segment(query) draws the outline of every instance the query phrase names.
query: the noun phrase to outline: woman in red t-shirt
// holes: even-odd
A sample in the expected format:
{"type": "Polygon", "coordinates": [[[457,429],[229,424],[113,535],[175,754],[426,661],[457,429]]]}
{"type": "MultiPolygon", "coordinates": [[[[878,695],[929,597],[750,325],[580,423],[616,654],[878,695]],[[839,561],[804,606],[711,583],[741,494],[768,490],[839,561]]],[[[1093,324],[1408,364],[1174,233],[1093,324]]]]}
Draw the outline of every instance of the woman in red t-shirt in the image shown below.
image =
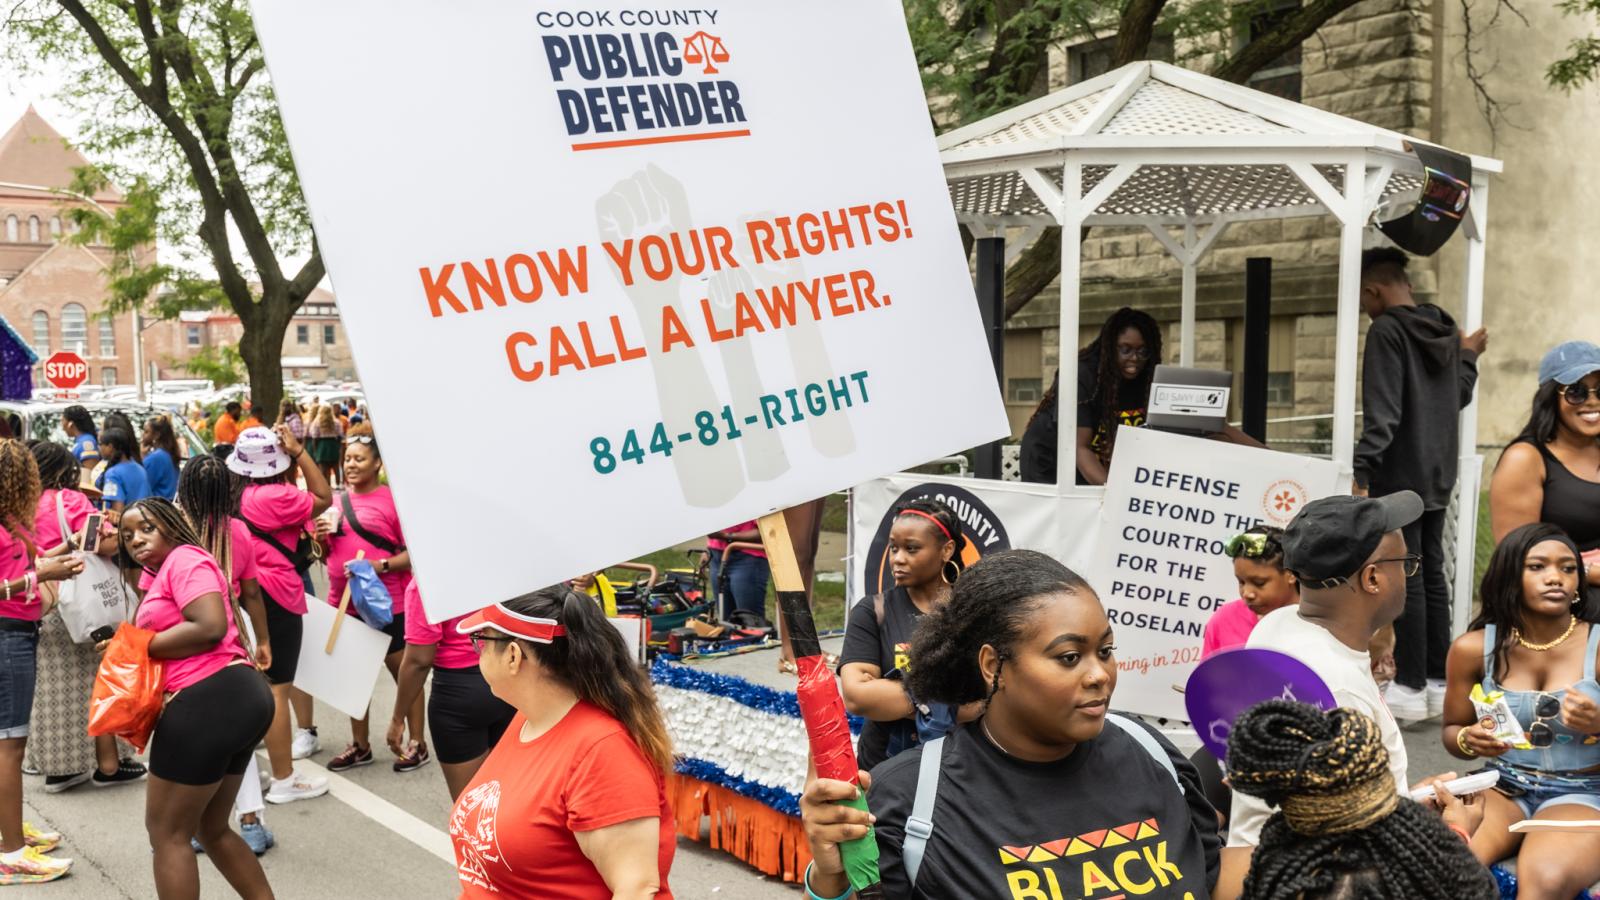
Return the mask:
{"type": "Polygon", "coordinates": [[[515,707],[517,714],[457,802],[449,821],[464,898],[509,896],[580,900],[597,897],[670,899],[667,877],[675,848],[672,814],[664,793],[664,774],[672,762],[670,742],[650,684],[617,632],[592,599],[558,585],[484,609],[460,622],[457,631],[471,635],[482,673],[493,693],[515,707]]]}
{"type": "Polygon", "coordinates": [[[250,661],[230,601],[229,577],[200,545],[201,539],[181,510],[164,498],[144,498],[124,510],[119,523],[122,566],[154,573],[135,616],[136,626],[158,632],[148,645],[151,657],[165,660],[165,704],[151,740],[145,822],[152,849],[157,897],[199,897],[199,872],[189,838],[196,837],[221,873],[241,896],[270,896],[271,888],[253,851],[228,823],[244,772],[274,717],[272,690],[250,661]]]}

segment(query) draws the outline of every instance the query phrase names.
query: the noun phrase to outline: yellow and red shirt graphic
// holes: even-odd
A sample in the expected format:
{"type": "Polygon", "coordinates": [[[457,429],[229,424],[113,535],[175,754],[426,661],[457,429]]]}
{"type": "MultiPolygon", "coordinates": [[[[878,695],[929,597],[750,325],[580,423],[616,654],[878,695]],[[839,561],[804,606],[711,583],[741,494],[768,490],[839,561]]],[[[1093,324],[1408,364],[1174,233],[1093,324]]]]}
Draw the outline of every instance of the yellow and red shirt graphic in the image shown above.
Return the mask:
{"type": "MultiPolygon", "coordinates": [[[[1105,829],[1100,829],[1030,845],[998,847],[998,855],[1012,900],[1129,900],[1181,882],[1185,879],[1176,862],[1167,857],[1167,841],[1162,838],[1158,821],[1154,817],[1105,829]]],[[[1195,900],[1193,893],[1185,890],[1182,900],[1195,900]]]]}

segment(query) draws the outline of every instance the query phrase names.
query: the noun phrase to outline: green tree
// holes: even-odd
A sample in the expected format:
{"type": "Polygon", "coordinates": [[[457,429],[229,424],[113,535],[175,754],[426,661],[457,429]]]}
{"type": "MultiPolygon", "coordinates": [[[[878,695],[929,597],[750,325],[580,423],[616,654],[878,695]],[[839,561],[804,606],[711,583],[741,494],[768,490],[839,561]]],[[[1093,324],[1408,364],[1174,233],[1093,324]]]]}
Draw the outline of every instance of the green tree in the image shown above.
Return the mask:
{"type": "MultiPolygon", "coordinates": [[[[1168,35],[1180,50],[1176,61],[1239,84],[1276,59],[1311,38],[1321,26],[1360,0],[1306,0],[1294,8],[1273,0],[1200,0],[1170,4],[1165,0],[903,0],[929,97],[949,99],[936,110],[938,124],[953,129],[1047,93],[1048,53],[1054,44],[1092,40],[1107,41],[1112,68],[1150,57],[1156,35],[1168,35]]],[[[1060,228],[1050,227],[1021,255],[1006,273],[1005,316],[1014,315],[1060,274],[1060,228]]]]}
{"type": "Polygon", "coordinates": [[[80,148],[100,163],[100,171],[80,176],[85,185],[105,177],[130,186],[128,208],[108,218],[87,210],[70,213],[124,250],[111,270],[111,303],[127,306],[153,301],[157,315],[226,302],[244,325],[237,353],[248,373],[256,407],[273,416],[282,395],[281,347],[290,319],[324,275],[324,265],[313,234],[247,7],[238,0],[19,0],[5,17],[3,53],[19,71],[49,71],[66,85],[60,97],[85,123],[80,148]],[[137,250],[152,233],[163,241],[164,262],[137,250]]]}
{"type": "MultiPolygon", "coordinates": [[[[1569,43],[1566,56],[1551,64],[1547,70],[1546,77],[1549,83],[1569,91],[1595,80],[1600,74],[1600,34],[1591,34],[1575,39],[1569,43]]],[[[1560,0],[1559,9],[1571,16],[1594,20],[1600,26],[1600,0],[1560,0]]]]}
{"type": "MultiPolygon", "coordinates": [[[[218,347],[208,347],[199,351],[182,365],[189,374],[211,381],[213,385],[218,387],[239,382],[244,374],[244,366],[242,358],[237,350],[230,346],[223,345],[218,347]]],[[[259,417],[263,411],[256,409],[256,413],[259,417]]]]}

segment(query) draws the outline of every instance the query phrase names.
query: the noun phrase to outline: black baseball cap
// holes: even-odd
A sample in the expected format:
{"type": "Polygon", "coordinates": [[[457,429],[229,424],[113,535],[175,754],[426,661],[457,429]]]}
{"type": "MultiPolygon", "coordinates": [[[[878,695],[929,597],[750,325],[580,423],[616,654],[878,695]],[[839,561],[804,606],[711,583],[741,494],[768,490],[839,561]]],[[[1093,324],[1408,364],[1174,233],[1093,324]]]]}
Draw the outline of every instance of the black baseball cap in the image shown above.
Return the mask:
{"type": "Polygon", "coordinates": [[[1422,500],[1414,491],[1403,491],[1375,498],[1341,495],[1323,498],[1307,504],[1288,525],[1281,540],[1284,551],[1284,567],[1309,587],[1326,587],[1344,580],[1357,573],[1372,555],[1385,535],[1413,523],[1424,511],[1422,500]]]}

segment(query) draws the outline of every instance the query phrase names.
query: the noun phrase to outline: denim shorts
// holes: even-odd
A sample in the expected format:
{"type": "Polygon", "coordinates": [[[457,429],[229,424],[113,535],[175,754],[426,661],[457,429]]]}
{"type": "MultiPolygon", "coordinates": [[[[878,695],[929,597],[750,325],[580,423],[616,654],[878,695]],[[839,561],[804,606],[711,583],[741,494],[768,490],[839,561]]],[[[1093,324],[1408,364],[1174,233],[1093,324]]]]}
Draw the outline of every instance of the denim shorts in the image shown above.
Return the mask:
{"type": "Polygon", "coordinates": [[[1522,767],[1506,765],[1496,765],[1502,774],[1497,789],[1515,802],[1525,816],[1530,818],[1543,809],[1560,805],[1577,805],[1600,810],[1600,776],[1590,772],[1577,777],[1567,777],[1546,773],[1536,773],[1522,767]]]}
{"type": "Polygon", "coordinates": [[[17,630],[10,627],[0,627],[0,740],[24,738],[29,736],[36,681],[36,653],[38,641],[38,628],[17,630]]]}

